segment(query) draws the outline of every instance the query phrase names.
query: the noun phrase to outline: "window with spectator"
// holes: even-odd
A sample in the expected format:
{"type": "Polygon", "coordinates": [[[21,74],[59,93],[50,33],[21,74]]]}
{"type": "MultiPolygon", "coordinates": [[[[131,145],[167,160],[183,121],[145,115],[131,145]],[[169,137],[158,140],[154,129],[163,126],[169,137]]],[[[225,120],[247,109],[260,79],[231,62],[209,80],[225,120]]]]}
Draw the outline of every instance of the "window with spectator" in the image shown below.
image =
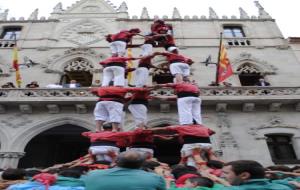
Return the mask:
{"type": "Polygon", "coordinates": [[[262,74],[260,70],[254,65],[249,63],[246,63],[242,65],[237,69],[238,74],[239,72],[239,77],[241,85],[244,86],[255,86],[261,81],[258,81],[262,78],[262,74]]]}

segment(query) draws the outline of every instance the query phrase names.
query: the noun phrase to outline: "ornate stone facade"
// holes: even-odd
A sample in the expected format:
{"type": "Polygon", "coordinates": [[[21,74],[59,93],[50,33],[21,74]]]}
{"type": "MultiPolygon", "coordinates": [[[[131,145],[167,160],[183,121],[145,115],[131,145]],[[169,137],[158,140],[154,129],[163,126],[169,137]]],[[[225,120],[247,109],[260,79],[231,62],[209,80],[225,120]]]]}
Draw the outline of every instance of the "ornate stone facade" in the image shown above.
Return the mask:
{"type": "MultiPolygon", "coordinates": [[[[201,89],[203,120],[204,124],[217,132],[212,141],[215,149],[220,152],[225,160],[242,159],[255,159],[266,165],[273,164],[265,138],[265,134],[285,134],[292,135],[292,142],[298,159],[300,159],[299,129],[300,93],[300,66],[299,61],[282,35],[275,22],[260,4],[255,3],[259,10],[259,16],[249,16],[244,9],[240,8],[240,17],[219,17],[213,8],[209,8],[209,16],[180,16],[180,8],[174,8],[172,18],[163,17],[167,23],[171,24],[180,52],[196,61],[192,68],[192,79],[198,83],[201,89]],[[200,63],[209,55],[213,55],[211,60],[216,61],[218,52],[219,34],[225,26],[241,26],[246,37],[224,38],[235,74],[229,80],[233,87],[207,87],[215,77],[215,67],[211,65],[207,67],[200,63]],[[242,87],[238,76],[242,72],[264,74],[272,87],[242,87]]],[[[0,33],[4,32],[6,27],[17,26],[22,28],[18,41],[19,55],[19,60],[33,60],[37,63],[21,69],[23,81],[22,86],[32,81],[38,81],[41,88],[35,89],[0,89],[0,167],[12,166],[17,167],[19,158],[24,155],[25,148],[32,139],[42,133],[55,127],[67,125],[73,125],[81,127],[87,130],[94,130],[94,124],[92,110],[97,99],[87,88],[67,89],[50,89],[44,88],[49,84],[59,83],[62,77],[66,72],[79,71],[89,72],[92,76],[92,80],[101,79],[101,66],[97,63],[110,56],[109,44],[104,40],[104,35],[126,29],[137,27],[146,32],[150,30],[154,18],[150,18],[146,8],[142,9],[140,18],[136,16],[129,17],[126,3],[121,4],[118,9],[104,0],[81,0],[65,10],[61,3],[55,6],[49,19],[38,19],[38,10],[34,11],[28,19],[7,19],[7,11],[0,13],[0,33]]],[[[149,126],[153,127],[167,124],[172,125],[177,123],[176,102],[154,100],[150,102],[149,119],[149,126]]],[[[5,39],[0,39],[0,71],[1,84],[7,82],[14,81],[14,71],[11,66],[11,58],[13,41],[5,39]]],[[[170,96],[174,94],[172,89],[158,89],[152,92],[152,96],[163,95],[170,96]]],[[[130,114],[126,114],[125,130],[134,129],[134,124],[130,114]]],[[[136,37],[133,42],[137,44],[144,42],[142,38],[136,37]]],[[[141,52],[139,48],[133,48],[133,54],[138,56],[141,52]]],[[[163,60],[155,59],[156,64],[160,64],[163,60]]],[[[160,47],[154,51],[164,51],[160,47]]],[[[149,77],[149,85],[153,77],[149,77]]]]}

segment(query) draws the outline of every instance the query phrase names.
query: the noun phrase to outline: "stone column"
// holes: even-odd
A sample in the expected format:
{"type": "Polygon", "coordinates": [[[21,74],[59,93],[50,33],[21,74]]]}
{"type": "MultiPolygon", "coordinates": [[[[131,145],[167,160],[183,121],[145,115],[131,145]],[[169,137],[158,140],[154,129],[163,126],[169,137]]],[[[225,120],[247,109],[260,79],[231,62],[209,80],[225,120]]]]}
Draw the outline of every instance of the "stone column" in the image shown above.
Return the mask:
{"type": "Polygon", "coordinates": [[[0,168],[17,168],[20,157],[21,159],[25,154],[25,152],[0,152],[0,168]]]}

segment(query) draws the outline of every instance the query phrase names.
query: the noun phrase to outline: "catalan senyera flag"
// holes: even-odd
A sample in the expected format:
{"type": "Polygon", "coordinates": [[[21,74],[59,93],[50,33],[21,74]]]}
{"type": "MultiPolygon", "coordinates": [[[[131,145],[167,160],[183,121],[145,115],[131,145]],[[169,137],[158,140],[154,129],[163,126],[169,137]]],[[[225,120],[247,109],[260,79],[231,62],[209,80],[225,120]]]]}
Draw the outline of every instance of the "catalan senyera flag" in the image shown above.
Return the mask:
{"type": "Polygon", "coordinates": [[[233,75],[233,71],[229,60],[228,58],[226,49],[223,43],[221,43],[220,51],[220,55],[218,71],[218,82],[221,82],[228,78],[232,75],[233,75]]]}
{"type": "Polygon", "coordinates": [[[19,89],[21,86],[22,81],[19,68],[18,57],[18,50],[16,44],[13,49],[13,68],[15,69],[16,77],[16,84],[19,89]]]}
{"type": "MultiPolygon", "coordinates": [[[[129,72],[127,76],[128,84],[130,84],[133,77],[132,72],[129,72]]],[[[132,58],[132,49],[130,48],[128,48],[127,51],[128,58],[132,58]]],[[[128,69],[133,68],[133,61],[131,60],[129,61],[128,62],[127,67],[128,69]]]]}

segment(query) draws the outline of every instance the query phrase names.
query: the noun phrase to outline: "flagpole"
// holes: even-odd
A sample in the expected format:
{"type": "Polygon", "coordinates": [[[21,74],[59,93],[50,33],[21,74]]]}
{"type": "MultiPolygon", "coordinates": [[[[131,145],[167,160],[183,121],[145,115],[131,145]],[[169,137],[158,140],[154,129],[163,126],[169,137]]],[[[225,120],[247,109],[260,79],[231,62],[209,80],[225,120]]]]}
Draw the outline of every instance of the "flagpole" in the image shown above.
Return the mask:
{"type": "Polygon", "coordinates": [[[216,66],[217,64],[216,71],[216,83],[215,81],[216,86],[219,86],[219,74],[220,60],[221,55],[222,41],[222,34],[224,33],[220,32],[220,40],[219,47],[218,60],[216,66]]]}

